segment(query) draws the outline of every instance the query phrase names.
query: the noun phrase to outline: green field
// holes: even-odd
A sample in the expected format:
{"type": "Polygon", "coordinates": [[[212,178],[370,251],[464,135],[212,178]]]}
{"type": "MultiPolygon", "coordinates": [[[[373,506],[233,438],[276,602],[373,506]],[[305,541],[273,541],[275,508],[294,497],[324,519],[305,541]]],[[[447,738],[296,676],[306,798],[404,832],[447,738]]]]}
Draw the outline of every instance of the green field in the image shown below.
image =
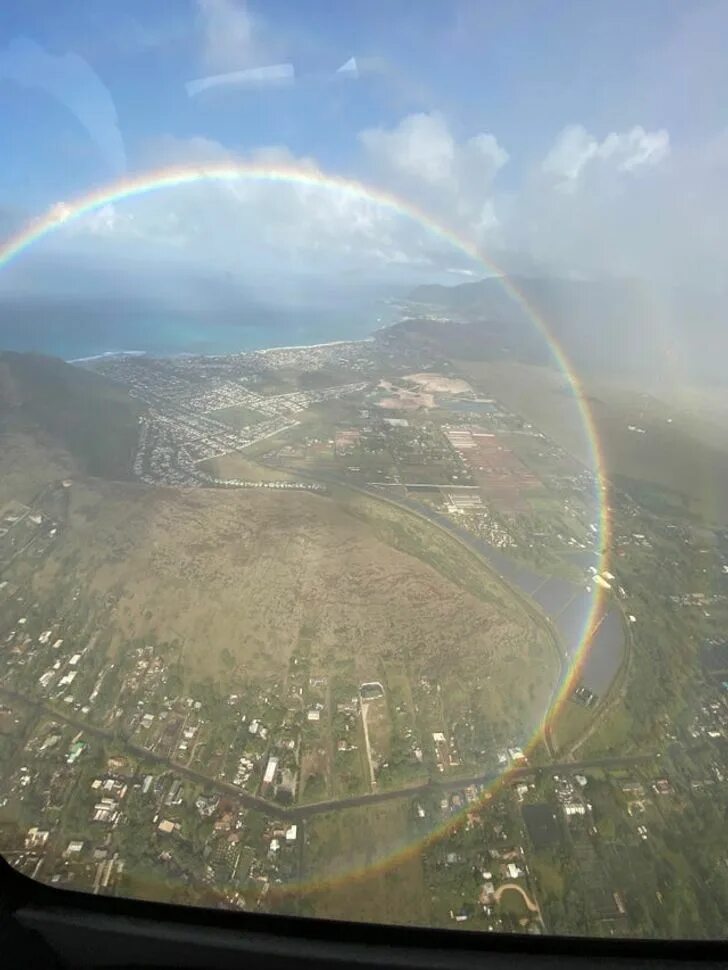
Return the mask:
{"type": "Polygon", "coordinates": [[[242,405],[236,405],[209,412],[209,417],[216,419],[225,423],[237,430],[243,429],[256,424],[265,419],[266,416],[259,411],[247,407],[242,405]]]}
{"type": "Polygon", "coordinates": [[[386,863],[415,842],[417,835],[412,829],[411,808],[406,800],[369,807],[348,809],[316,817],[306,824],[306,849],[304,855],[304,885],[309,889],[302,902],[302,913],[325,918],[352,919],[384,923],[421,924],[429,922],[429,896],[424,880],[419,852],[414,848],[393,866],[386,863]]]}
{"type": "Polygon", "coordinates": [[[260,463],[252,460],[240,453],[232,452],[200,463],[200,468],[219,479],[233,479],[256,482],[271,481],[290,481],[296,477],[284,471],[260,463]]]}

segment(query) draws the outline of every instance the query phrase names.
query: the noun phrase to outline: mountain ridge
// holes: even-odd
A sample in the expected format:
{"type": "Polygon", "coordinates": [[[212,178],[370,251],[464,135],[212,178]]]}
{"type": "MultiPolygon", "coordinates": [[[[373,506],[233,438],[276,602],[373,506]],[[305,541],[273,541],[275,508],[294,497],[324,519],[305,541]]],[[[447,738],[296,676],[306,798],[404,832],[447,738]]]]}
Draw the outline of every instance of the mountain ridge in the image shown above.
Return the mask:
{"type": "Polygon", "coordinates": [[[725,302],[717,295],[678,288],[660,290],[639,280],[576,280],[519,276],[507,279],[518,295],[510,295],[502,277],[495,277],[449,286],[430,284],[417,287],[409,295],[414,318],[422,306],[455,314],[461,324],[469,325],[467,337],[477,352],[497,349],[497,342],[505,343],[511,355],[533,363],[547,359],[544,331],[576,367],[605,373],[630,372],[673,373],[677,365],[698,377],[721,378],[725,369],[721,363],[728,351],[725,302]]]}

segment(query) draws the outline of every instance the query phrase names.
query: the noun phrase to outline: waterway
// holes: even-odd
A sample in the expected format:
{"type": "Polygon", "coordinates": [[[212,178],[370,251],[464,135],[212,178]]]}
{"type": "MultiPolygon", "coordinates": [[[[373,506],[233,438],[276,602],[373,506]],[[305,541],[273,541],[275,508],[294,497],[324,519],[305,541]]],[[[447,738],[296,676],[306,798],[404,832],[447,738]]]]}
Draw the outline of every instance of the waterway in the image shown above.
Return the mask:
{"type": "MultiPolygon", "coordinates": [[[[444,515],[407,497],[398,496],[396,501],[456,535],[491,565],[501,577],[524,593],[541,608],[554,625],[565,652],[565,661],[569,666],[573,663],[582,643],[585,627],[591,611],[595,590],[587,591],[587,579],[582,585],[559,577],[545,575],[517,561],[506,552],[461,528],[444,515]]],[[[625,649],[625,631],[621,612],[614,606],[608,606],[598,620],[599,624],[584,657],[581,680],[584,686],[598,696],[604,696],[621,666],[625,649]]]]}

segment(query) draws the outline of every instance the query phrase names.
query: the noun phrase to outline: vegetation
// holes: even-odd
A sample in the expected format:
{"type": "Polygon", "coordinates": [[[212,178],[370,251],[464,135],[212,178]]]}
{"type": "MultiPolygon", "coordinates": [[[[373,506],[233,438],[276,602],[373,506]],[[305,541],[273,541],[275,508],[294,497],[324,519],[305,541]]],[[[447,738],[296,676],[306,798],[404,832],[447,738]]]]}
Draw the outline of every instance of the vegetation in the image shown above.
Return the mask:
{"type": "Polygon", "coordinates": [[[67,364],[57,359],[38,355],[3,352],[0,356],[0,424],[5,432],[40,432],[69,451],[80,470],[88,474],[112,479],[129,478],[138,436],[138,419],[143,410],[124,390],[97,374],[67,364]]]}

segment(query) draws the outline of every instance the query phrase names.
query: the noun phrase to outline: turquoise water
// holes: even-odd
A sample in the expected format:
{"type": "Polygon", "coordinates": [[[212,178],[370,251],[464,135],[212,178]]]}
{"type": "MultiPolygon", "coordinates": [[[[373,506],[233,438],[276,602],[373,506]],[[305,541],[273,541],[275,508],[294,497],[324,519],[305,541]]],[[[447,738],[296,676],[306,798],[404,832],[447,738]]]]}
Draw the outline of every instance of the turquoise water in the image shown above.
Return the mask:
{"type": "Polygon", "coordinates": [[[135,314],[116,314],[112,305],[108,313],[100,312],[91,319],[87,314],[76,317],[65,312],[61,318],[41,313],[16,321],[0,318],[0,350],[36,351],[71,360],[99,355],[134,351],[157,356],[172,356],[182,354],[226,354],[277,346],[300,345],[368,337],[374,330],[396,320],[392,309],[378,301],[365,305],[288,309],[267,309],[263,311],[241,312],[239,320],[222,322],[135,314]]]}

